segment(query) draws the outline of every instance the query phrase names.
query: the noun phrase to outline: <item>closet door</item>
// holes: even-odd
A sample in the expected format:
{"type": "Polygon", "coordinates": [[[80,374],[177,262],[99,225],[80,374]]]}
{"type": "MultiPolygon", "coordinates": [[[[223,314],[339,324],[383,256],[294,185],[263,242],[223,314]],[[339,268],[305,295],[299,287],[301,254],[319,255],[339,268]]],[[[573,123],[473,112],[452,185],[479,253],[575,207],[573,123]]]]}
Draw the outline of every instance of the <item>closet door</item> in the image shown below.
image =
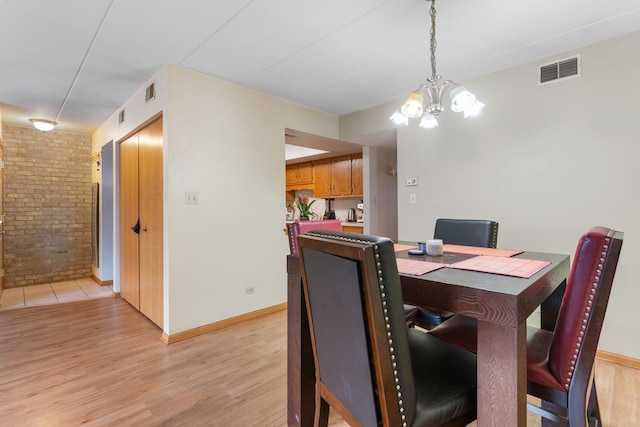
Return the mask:
{"type": "Polygon", "coordinates": [[[140,272],[139,276],[140,290],[140,311],[159,326],[163,328],[163,203],[163,122],[161,117],[139,132],[138,144],[139,148],[139,210],[140,220],[139,253],[140,272]]]}
{"type": "Polygon", "coordinates": [[[132,229],[137,224],[139,217],[138,202],[139,198],[138,185],[138,163],[138,136],[137,134],[120,143],[120,288],[121,296],[138,310],[140,309],[139,274],[139,235],[132,229]]]}

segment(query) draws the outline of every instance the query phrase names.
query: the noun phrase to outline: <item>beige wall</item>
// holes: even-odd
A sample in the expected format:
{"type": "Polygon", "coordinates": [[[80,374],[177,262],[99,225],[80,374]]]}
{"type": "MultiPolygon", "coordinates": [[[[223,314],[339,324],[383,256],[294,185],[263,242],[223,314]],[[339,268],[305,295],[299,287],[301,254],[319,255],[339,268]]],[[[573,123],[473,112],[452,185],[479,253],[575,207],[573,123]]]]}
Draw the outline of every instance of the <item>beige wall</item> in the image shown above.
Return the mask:
{"type": "MultiPolygon", "coordinates": [[[[285,256],[289,249],[284,231],[285,191],[284,131],[287,127],[332,138],[338,136],[338,118],[175,66],[166,66],[155,75],[157,100],[151,105],[140,101],[143,88],[131,97],[124,107],[129,118],[126,130],[117,124],[116,114],[93,135],[94,151],[112,139],[116,142],[157,112],[162,111],[164,119],[164,251],[165,333],[171,335],[246,313],[286,302],[285,256]],[[198,205],[185,205],[185,192],[198,192],[198,205]],[[247,287],[255,288],[252,294],[244,294],[247,287]]],[[[114,288],[118,289],[117,274],[114,278],[114,288]]]]}
{"type": "MultiPolygon", "coordinates": [[[[439,217],[486,218],[500,222],[499,247],[573,254],[579,236],[593,225],[608,226],[625,232],[625,240],[600,344],[600,349],[640,359],[640,341],[628,338],[640,336],[640,319],[637,313],[640,290],[636,280],[640,275],[639,223],[640,147],[640,107],[633,84],[640,72],[640,56],[633,54],[640,43],[640,33],[636,33],[469,81],[463,83],[487,105],[480,117],[465,120],[458,114],[445,111],[438,129],[424,130],[415,126],[398,128],[398,185],[399,239],[414,241],[432,236],[434,220],[439,217]],[[537,66],[575,53],[582,54],[582,77],[542,86],[537,85],[537,66]],[[414,188],[403,185],[405,178],[413,176],[420,177],[420,185],[414,188]],[[409,204],[409,192],[416,192],[417,204],[409,204]]],[[[372,109],[369,118],[365,112],[341,119],[341,128],[352,134],[386,126],[379,121],[387,118],[402,100],[372,109]]]]}
{"type": "Polygon", "coordinates": [[[91,141],[88,135],[54,131],[45,133],[29,127],[4,124],[3,140],[5,161],[4,206],[4,267],[5,271],[4,284],[6,288],[88,277],[91,273],[92,254],[91,243],[91,184],[90,157],[91,141]]]}
{"type": "Polygon", "coordinates": [[[284,233],[285,191],[284,129],[291,128],[332,138],[337,138],[337,117],[325,114],[229,83],[176,67],[169,67],[168,110],[165,115],[167,126],[167,168],[166,209],[168,220],[168,301],[169,333],[174,333],[252,311],[286,302],[285,256],[288,252],[288,244],[284,233]],[[199,192],[198,206],[184,205],[185,191],[199,192]],[[254,294],[244,295],[247,287],[254,287],[254,294]]]}

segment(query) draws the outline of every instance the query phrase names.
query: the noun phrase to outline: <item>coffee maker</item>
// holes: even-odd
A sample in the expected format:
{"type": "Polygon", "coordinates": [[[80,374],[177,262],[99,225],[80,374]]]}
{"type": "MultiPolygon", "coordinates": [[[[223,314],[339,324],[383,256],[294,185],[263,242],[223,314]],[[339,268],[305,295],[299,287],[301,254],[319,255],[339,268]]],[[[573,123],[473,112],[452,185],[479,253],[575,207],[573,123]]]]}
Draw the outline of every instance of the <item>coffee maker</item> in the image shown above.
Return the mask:
{"type": "Polygon", "coordinates": [[[363,216],[364,212],[364,204],[362,203],[358,203],[357,206],[357,210],[360,211],[359,218],[358,217],[356,221],[359,222],[363,222],[364,220],[363,216]]]}
{"type": "Polygon", "coordinates": [[[327,220],[328,219],[336,219],[335,211],[333,207],[334,198],[329,198],[325,199],[326,203],[325,213],[324,214],[323,219],[327,220]]]}

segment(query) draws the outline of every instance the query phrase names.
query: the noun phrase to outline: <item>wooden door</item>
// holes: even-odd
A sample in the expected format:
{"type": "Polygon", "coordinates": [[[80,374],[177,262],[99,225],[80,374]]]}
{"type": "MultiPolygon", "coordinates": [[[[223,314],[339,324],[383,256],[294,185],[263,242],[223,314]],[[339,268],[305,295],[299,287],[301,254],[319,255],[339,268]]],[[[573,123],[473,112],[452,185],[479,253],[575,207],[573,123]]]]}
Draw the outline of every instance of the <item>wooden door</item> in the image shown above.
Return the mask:
{"type": "Polygon", "coordinates": [[[139,221],[138,197],[138,136],[137,134],[120,143],[120,247],[120,288],[121,296],[138,310],[140,309],[139,290],[139,235],[132,229],[139,221]]]}
{"type": "Polygon", "coordinates": [[[332,179],[333,183],[332,186],[334,196],[340,196],[351,195],[352,191],[351,184],[351,160],[350,156],[345,158],[339,158],[334,160],[332,167],[332,179]]]}
{"type": "Polygon", "coordinates": [[[363,160],[361,156],[353,156],[351,162],[351,170],[352,190],[352,194],[362,196],[363,194],[363,160]]]}
{"type": "Polygon", "coordinates": [[[140,223],[139,248],[140,270],[140,311],[159,326],[163,328],[163,198],[163,120],[159,118],[139,132],[139,201],[140,223]]]}
{"type": "Polygon", "coordinates": [[[331,161],[332,160],[323,160],[321,161],[317,161],[313,163],[313,172],[314,192],[313,196],[316,198],[331,197],[332,195],[331,161]]]}

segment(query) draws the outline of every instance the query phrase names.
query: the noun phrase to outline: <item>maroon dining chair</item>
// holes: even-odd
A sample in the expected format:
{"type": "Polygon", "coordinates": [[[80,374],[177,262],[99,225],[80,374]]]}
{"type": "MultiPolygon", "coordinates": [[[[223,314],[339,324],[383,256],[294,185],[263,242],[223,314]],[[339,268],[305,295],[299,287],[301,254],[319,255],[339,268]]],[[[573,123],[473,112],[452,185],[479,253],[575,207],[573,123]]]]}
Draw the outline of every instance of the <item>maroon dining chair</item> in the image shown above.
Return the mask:
{"type": "Polygon", "coordinates": [[[330,220],[304,221],[298,221],[287,223],[288,237],[289,238],[290,254],[294,256],[299,256],[298,242],[297,241],[298,236],[312,230],[323,229],[337,231],[342,231],[343,229],[340,221],[336,219],[330,220]]]}
{"type": "MultiPolygon", "coordinates": [[[[601,425],[594,374],[595,357],[608,302],[623,241],[623,233],[603,227],[593,227],[579,239],[554,330],[552,331],[527,326],[527,393],[541,399],[541,407],[528,402],[529,410],[553,422],[571,426],[588,426],[590,421],[601,425]]],[[[477,321],[459,314],[429,331],[431,335],[458,345],[475,353],[477,346],[477,321]]]]}

